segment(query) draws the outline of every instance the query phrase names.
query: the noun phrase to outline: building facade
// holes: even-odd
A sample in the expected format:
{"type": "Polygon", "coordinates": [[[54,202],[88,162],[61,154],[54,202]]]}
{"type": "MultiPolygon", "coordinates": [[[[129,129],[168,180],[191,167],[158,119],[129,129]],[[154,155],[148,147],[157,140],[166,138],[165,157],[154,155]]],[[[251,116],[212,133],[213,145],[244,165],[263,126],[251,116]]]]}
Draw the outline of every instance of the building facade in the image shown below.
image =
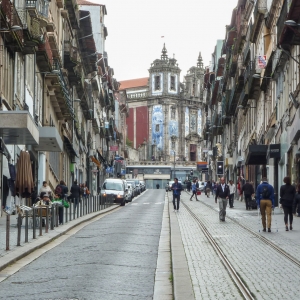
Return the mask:
{"type": "Polygon", "coordinates": [[[270,183],[274,185],[277,194],[285,176],[291,176],[293,184],[299,183],[299,132],[300,128],[299,119],[299,33],[298,29],[300,1],[296,0],[261,0],[255,1],[241,0],[233,10],[230,24],[226,26],[225,39],[217,43],[212,59],[211,65],[206,69],[205,82],[204,101],[207,113],[205,117],[204,128],[204,145],[213,151],[206,158],[211,161],[210,174],[214,180],[223,175],[236,181],[240,175],[253,182],[256,188],[263,176],[268,177],[270,183]],[[223,172],[218,176],[216,169],[218,161],[223,161],[223,172]],[[218,52],[222,43],[221,53],[218,52]]]}
{"type": "Polygon", "coordinates": [[[86,183],[93,194],[97,193],[100,185],[108,175],[107,171],[113,169],[114,157],[124,155],[125,148],[123,144],[125,119],[128,115],[126,100],[126,93],[119,98],[119,84],[114,77],[114,70],[108,65],[108,56],[105,50],[105,41],[108,33],[103,21],[107,13],[105,6],[81,0],[49,1],[45,0],[23,1],[2,0],[0,4],[0,47],[0,189],[0,196],[2,207],[9,203],[20,203],[22,195],[3,194],[8,180],[11,176],[8,166],[16,166],[21,150],[29,151],[35,190],[37,192],[45,179],[53,190],[61,179],[70,187],[75,178],[79,183],[86,183]]]}

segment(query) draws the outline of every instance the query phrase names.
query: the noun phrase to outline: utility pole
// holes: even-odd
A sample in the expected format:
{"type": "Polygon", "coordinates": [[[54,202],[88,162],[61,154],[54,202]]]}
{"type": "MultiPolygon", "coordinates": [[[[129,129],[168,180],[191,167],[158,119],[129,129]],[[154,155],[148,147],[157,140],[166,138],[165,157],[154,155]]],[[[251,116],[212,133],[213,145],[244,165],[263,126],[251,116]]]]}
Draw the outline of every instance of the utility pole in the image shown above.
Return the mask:
{"type": "Polygon", "coordinates": [[[176,154],[175,150],[173,150],[174,156],[174,177],[173,175],[174,179],[176,177],[175,172],[175,167],[176,161],[175,160],[176,154]]]}

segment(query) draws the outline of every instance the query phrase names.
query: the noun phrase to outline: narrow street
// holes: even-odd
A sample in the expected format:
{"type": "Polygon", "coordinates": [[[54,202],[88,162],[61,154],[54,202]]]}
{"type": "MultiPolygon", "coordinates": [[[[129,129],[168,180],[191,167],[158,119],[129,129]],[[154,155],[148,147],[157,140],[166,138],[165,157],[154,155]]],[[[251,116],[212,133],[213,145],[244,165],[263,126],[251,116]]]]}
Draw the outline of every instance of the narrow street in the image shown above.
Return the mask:
{"type": "Polygon", "coordinates": [[[0,284],[0,288],[6,299],[55,299],[153,299],[155,273],[164,204],[165,190],[148,190],[133,202],[103,218],[90,224],[50,251],[40,257],[0,284]]]}

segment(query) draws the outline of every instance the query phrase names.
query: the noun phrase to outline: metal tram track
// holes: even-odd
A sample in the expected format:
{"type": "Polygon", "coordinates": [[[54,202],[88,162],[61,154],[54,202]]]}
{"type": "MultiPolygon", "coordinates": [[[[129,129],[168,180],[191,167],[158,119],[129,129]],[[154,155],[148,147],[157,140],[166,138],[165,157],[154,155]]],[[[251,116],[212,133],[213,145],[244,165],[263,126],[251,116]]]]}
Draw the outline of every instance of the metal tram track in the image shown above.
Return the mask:
{"type": "Polygon", "coordinates": [[[182,201],[181,203],[195,220],[205,236],[219,257],[221,261],[224,265],[226,269],[229,273],[232,279],[236,285],[240,292],[244,298],[244,299],[249,300],[247,299],[253,300],[255,299],[252,294],[248,287],[244,284],[242,279],[235,270],[231,263],[229,261],[226,257],[224,253],[208,230],[204,224],[190,208],[182,201]]]}
{"type": "MultiPolygon", "coordinates": [[[[248,227],[242,224],[233,218],[227,215],[226,218],[229,219],[240,226],[241,227],[249,232],[257,238],[264,243],[269,246],[287,259],[299,267],[300,267],[300,261],[296,258],[291,255],[281,248],[274,243],[269,240],[260,234],[254,231],[248,227]]],[[[201,203],[207,207],[215,211],[217,211],[215,208],[208,204],[200,200],[201,203]]]]}

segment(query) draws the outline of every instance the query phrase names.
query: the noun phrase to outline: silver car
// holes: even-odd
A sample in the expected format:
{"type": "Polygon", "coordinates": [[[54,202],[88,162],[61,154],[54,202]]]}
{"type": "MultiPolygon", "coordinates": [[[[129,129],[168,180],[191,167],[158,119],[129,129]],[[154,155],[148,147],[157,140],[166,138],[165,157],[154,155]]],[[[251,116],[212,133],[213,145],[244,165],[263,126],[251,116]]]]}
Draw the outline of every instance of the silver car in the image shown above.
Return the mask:
{"type": "Polygon", "coordinates": [[[102,199],[106,199],[106,202],[120,203],[121,206],[125,206],[126,199],[128,190],[128,188],[125,184],[125,182],[121,179],[106,179],[103,184],[101,191],[101,195],[102,199]]]}

